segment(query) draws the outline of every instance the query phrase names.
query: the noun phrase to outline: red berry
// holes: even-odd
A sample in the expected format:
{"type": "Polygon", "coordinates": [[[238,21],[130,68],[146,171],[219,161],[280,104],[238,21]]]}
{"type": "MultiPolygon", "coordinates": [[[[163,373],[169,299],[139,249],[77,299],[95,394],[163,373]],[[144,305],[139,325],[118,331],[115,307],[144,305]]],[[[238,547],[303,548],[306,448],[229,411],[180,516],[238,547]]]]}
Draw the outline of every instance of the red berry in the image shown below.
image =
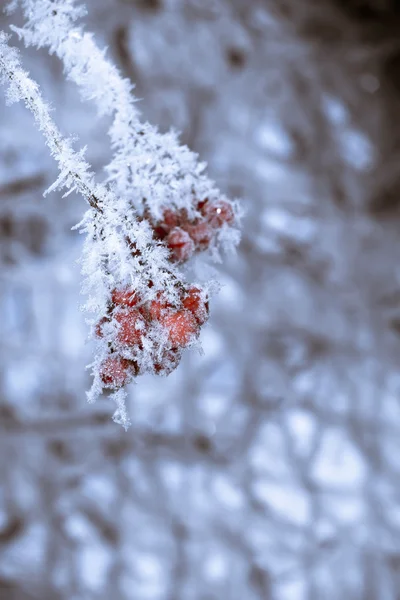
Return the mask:
{"type": "Polygon", "coordinates": [[[102,382],[106,387],[115,388],[123,387],[129,381],[131,374],[129,370],[130,365],[130,361],[116,355],[117,356],[111,356],[103,361],[100,367],[100,374],[102,382]]]}
{"type": "Polygon", "coordinates": [[[136,305],[139,299],[138,298],[135,291],[130,288],[127,287],[119,289],[113,289],[111,297],[113,303],[117,305],[126,306],[132,307],[136,305]]]}
{"type": "Polygon", "coordinates": [[[168,233],[168,229],[161,225],[159,225],[153,227],[154,238],[157,240],[164,240],[168,233]]]}
{"type": "Polygon", "coordinates": [[[140,344],[142,336],[145,332],[145,322],[139,311],[134,309],[135,310],[121,310],[115,314],[115,319],[119,324],[120,326],[118,330],[117,337],[118,341],[122,344],[132,346],[138,344],[140,344]]]}
{"type": "Polygon", "coordinates": [[[178,366],[180,359],[180,354],[178,349],[171,349],[166,351],[163,356],[160,362],[154,364],[154,369],[155,373],[168,375],[178,366]]]}
{"type": "Polygon", "coordinates": [[[187,232],[180,228],[176,227],[169,233],[166,239],[167,244],[171,251],[172,257],[179,262],[183,262],[189,259],[193,253],[194,249],[194,244],[190,236],[187,232]]]}
{"type": "Polygon", "coordinates": [[[149,312],[150,316],[152,320],[158,320],[161,316],[162,312],[168,307],[163,302],[156,300],[155,300],[150,303],[149,312]]]}
{"type": "Polygon", "coordinates": [[[208,302],[205,298],[205,296],[199,288],[195,287],[191,287],[188,291],[186,296],[182,302],[184,308],[190,311],[195,318],[198,324],[200,325],[204,324],[208,317],[209,307],[208,302]]]}
{"type": "Polygon", "coordinates": [[[197,205],[197,210],[202,212],[203,209],[208,202],[208,198],[206,198],[198,202],[197,205]]]}
{"type": "Polygon", "coordinates": [[[188,222],[189,217],[188,216],[188,212],[186,208],[183,208],[179,210],[178,215],[178,225],[179,225],[184,229],[185,229],[184,225],[188,222]]]}
{"type": "Polygon", "coordinates": [[[176,212],[168,208],[164,210],[163,215],[163,221],[161,225],[163,227],[168,231],[178,226],[179,226],[179,217],[176,212]]]}
{"type": "Polygon", "coordinates": [[[173,347],[184,347],[189,344],[193,337],[198,332],[198,326],[194,317],[189,311],[185,310],[179,311],[170,311],[160,317],[160,322],[168,331],[168,336],[173,347]]]}
{"type": "Polygon", "coordinates": [[[187,226],[187,231],[195,244],[196,250],[203,250],[207,249],[209,245],[212,238],[212,231],[210,227],[207,222],[201,221],[199,223],[187,226]]]}
{"type": "Polygon", "coordinates": [[[170,308],[170,304],[166,300],[164,294],[161,292],[157,292],[156,299],[150,302],[149,311],[150,316],[152,320],[159,320],[161,316],[165,313],[166,309],[170,308]]]}
{"type": "Polygon", "coordinates": [[[231,204],[226,201],[222,200],[217,201],[212,203],[207,203],[202,207],[201,211],[204,216],[211,227],[215,228],[219,228],[225,223],[230,225],[234,223],[235,217],[234,212],[231,204]]]}

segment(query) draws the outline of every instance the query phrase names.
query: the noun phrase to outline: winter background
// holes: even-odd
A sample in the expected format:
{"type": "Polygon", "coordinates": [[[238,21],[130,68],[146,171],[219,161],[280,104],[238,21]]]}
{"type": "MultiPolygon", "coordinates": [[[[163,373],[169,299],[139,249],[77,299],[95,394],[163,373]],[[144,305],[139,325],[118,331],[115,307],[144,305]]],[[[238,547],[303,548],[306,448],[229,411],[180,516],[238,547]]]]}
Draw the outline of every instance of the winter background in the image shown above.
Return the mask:
{"type": "MultiPolygon", "coordinates": [[[[126,433],[110,419],[114,409],[106,397],[92,406],[85,401],[92,351],[81,305],[79,259],[83,238],[70,228],[79,221],[86,206],[79,196],[41,195],[58,174],[29,112],[21,105],[6,106],[0,89],[0,599],[7,600],[394,600],[400,599],[400,208],[399,125],[400,91],[399,14],[396,0],[87,0],[87,25],[124,74],[135,83],[143,116],[165,132],[172,126],[182,132],[180,138],[208,162],[208,171],[228,197],[241,196],[245,215],[239,252],[217,267],[222,290],[211,306],[211,317],[202,334],[203,354],[188,350],[179,368],[167,378],[141,377],[130,388],[129,409],[133,427],[126,433]]],[[[93,105],[81,102],[75,85],[66,82],[60,62],[43,51],[21,50],[24,63],[55,108],[54,118],[64,133],[78,135],[99,178],[110,156],[105,120],[100,125],[93,105]]],[[[1,14],[0,28],[8,30],[10,19],[1,14]]]]}

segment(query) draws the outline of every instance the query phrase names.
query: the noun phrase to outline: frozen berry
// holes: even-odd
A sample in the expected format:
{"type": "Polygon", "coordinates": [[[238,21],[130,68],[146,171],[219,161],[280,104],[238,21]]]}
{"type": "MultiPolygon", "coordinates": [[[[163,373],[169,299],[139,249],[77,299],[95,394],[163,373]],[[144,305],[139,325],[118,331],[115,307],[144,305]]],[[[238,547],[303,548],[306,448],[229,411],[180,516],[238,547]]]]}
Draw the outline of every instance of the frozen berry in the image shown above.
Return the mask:
{"type": "Polygon", "coordinates": [[[189,220],[188,211],[186,208],[181,208],[178,213],[178,225],[185,229],[185,225],[188,221],[189,220]]]}
{"type": "Polygon", "coordinates": [[[235,218],[233,209],[230,203],[224,200],[220,200],[212,203],[207,203],[202,207],[201,211],[204,216],[211,227],[215,228],[219,228],[225,223],[229,224],[229,225],[233,224],[235,218]]]}
{"type": "Polygon", "coordinates": [[[187,232],[180,228],[176,227],[169,233],[166,239],[167,244],[169,248],[174,259],[179,262],[183,262],[189,259],[193,253],[194,249],[194,244],[190,236],[187,232]]]}
{"type": "Polygon", "coordinates": [[[203,209],[208,202],[208,198],[206,198],[198,202],[197,205],[197,210],[202,212],[203,209]]]}
{"type": "Polygon", "coordinates": [[[136,305],[138,301],[138,298],[135,291],[130,288],[125,287],[120,289],[113,289],[111,297],[113,303],[117,305],[132,307],[136,305]]]}
{"type": "Polygon", "coordinates": [[[187,230],[190,236],[194,243],[197,250],[206,250],[211,242],[212,236],[212,231],[209,225],[205,221],[195,224],[187,226],[187,230]]]}
{"type": "Polygon", "coordinates": [[[173,347],[184,347],[188,345],[198,331],[198,326],[194,317],[189,311],[185,310],[179,311],[170,311],[161,316],[160,322],[166,330],[167,328],[169,340],[173,347]]]}
{"type": "Polygon", "coordinates": [[[178,349],[171,349],[166,351],[165,351],[160,362],[154,364],[154,369],[155,373],[168,375],[178,366],[180,359],[180,353],[178,349]]]}
{"type": "Polygon", "coordinates": [[[138,344],[140,344],[142,336],[145,332],[145,322],[139,311],[134,309],[135,310],[121,310],[115,314],[115,318],[120,326],[118,330],[117,337],[118,341],[122,344],[132,346],[138,344]]]}
{"type": "Polygon", "coordinates": [[[179,218],[177,214],[177,213],[170,209],[165,209],[163,213],[163,221],[161,225],[163,227],[168,231],[178,226],[179,224],[179,218]]]}
{"type": "Polygon", "coordinates": [[[168,229],[161,225],[157,225],[159,226],[154,226],[153,229],[154,238],[157,240],[164,240],[168,233],[168,229]]]}
{"type": "Polygon", "coordinates": [[[184,308],[190,311],[195,318],[198,324],[200,325],[204,324],[208,317],[209,308],[208,303],[206,299],[204,294],[199,288],[195,287],[191,287],[188,291],[186,296],[182,302],[184,308]]]}
{"type": "Polygon", "coordinates": [[[100,367],[100,374],[102,382],[106,387],[113,388],[119,388],[126,384],[129,380],[132,374],[130,371],[130,361],[127,360],[119,356],[111,356],[104,360],[100,367]]]}
{"type": "Polygon", "coordinates": [[[150,302],[148,311],[150,316],[152,320],[159,320],[160,318],[171,305],[167,301],[163,293],[161,292],[157,292],[156,299],[150,302]]]}

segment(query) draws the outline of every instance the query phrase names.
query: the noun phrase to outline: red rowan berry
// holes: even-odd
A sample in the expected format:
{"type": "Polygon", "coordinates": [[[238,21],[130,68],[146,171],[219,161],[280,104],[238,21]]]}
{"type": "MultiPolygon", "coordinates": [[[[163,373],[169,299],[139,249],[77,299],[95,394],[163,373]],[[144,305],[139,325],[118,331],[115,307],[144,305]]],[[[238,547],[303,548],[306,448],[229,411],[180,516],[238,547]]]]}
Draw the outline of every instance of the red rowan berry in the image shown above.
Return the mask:
{"type": "Polygon", "coordinates": [[[189,259],[193,253],[194,249],[194,245],[193,241],[188,233],[182,229],[177,227],[170,231],[166,239],[167,244],[171,252],[172,256],[175,260],[179,262],[183,262],[189,259]]]}
{"type": "Polygon", "coordinates": [[[184,226],[188,221],[189,217],[188,216],[188,212],[186,208],[183,208],[179,210],[178,215],[178,225],[182,227],[182,228],[186,228],[184,226]]]}
{"type": "Polygon", "coordinates": [[[154,237],[156,240],[164,240],[168,233],[168,231],[165,227],[161,225],[158,225],[153,227],[153,231],[154,237]]]}
{"type": "Polygon", "coordinates": [[[131,310],[121,310],[115,314],[115,319],[119,324],[120,326],[118,330],[117,337],[118,341],[122,344],[132,346],[138,344],[140,344],[142,336],[145,332],[145,322],[141,314],[138,310],[135,309],[131,310]]]}
{"type": "Polygon", "coordinates": [[[201,210],[202,213],[211,227],[215,228],[219,228],[225,223],[229,224],[233,224],[235,218],[233,209],[231,204],[226,201],[222,200],[217,201],[212,203],[206,203],[201,210]]]}
{"type": "Polygon", "coordinates": [[[191,313],[187,310],[175,311],[171,310],[160,317],[160,322],[167,331],[169,339],[173,347],[184,347],[188,345],[198,331],[198,326],[195,319],[191,313]]]}
{"type": "Polygon", "coordinates": [[[197,210],[202,212],[202,210],[204,207],[208,202],[208,198],[206,198],[198,202],[196,207],[197,209],[197,210]]]}
{"type": "Polygon", "coordinates": [[[104,360],[100,367],[100,374],[102,382],[106,387],[113,388],[118,388],[128,383],[131,374],[129,370],[131,362],[117,355],[113,355],[104,360]]]}
{"type": "Polygon", "coordinates": [[[148,311],[151,319],[155,320],[159,320],[162,314],[164,314],[166,309],[170,308],[170,304],[166,300],[164,294],[161,292],[157,292],[156,299],[150,302],[148,311]]]}
{"type": "Polygon", "coordinates": [[[205,298],[204,294],[199,288],[195,287],[191,287],[188,291],[186,297],[183,299],[182,304],[185,309],[189,310],[196,320],[199,325],[204,324],[208,317],[209,309],[208,301],[205,298]]]}
{"type": "Polygon", "coordinates": [[[203,250],[207,249],[211,241],[212,237],[212,232],[210,227],[206,221],[202,221],[196,224],[187,225],[187,231],[191,238],[195,244],[197,250],[203,250]]]}
{"type": "Polygon", "coordinates": [[[138,301],[138,298],[135,291],[127,287],[119,289],[113,289],[111,296],[112,302],[117,305],[132,307],[136,305],[138,301]]]}
{"type": "Polygon", "coordinates": [[[175,348],[169,350],[164,353],[160,362],[154,364],[154,369],[155,373],[168,375],[178,366],[180,358],[180,354],[179,350],[175,348]]]}
{"type": "Polygon", "coordinates": [[[167,231],[167,232],[176,227],[179,226],[179,217],[176,212],[168,208],[164,210],[163,215],[163,221],[161,224],[162,228],[163,226],[167,231]]]}

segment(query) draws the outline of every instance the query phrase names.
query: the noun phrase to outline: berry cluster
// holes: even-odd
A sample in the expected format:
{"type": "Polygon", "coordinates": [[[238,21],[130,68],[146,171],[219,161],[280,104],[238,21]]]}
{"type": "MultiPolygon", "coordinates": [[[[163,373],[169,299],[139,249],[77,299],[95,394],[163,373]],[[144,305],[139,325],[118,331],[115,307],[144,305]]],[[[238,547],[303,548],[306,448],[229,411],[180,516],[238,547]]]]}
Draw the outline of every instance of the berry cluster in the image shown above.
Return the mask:
{"type": "MultiPolygon", "coordinates": [[[[145,302],[131,288],[113,289],[107,315],[96,324],[95,332],[97,337],[106,339],[108,343],[109,355],[100,366],[100,375],[104,387],[115,389],[122,387],[134,377],[146,371],[151,371],[157,374],[167,374],[174,370],[179,362],[182,349],[191,343],[198,336],[200,328],[208,318],[208,302],[206,293],[193,285],[187,289],[180,289],[179,305],[172,305],[161,291],[152,300],[145,302]],[[139,356],[146,343],[152,345],[152,363],[141,364],[139,356]],[[163,342],[157,343],[157,339],[163,342]]],[[[149,287],[153,286],[149,281],[149,287]]]]}
{"type": "Polygon", "coordinates": [[[220,199],[212,202],[207,198],[197,203],[197,217],[189,220],[187,209],[174,210],[164,209],[162,221],[156,223],[149,216],[149,220],[153,227],[155,238],[166,243],[171,252],[171,259],[176,262],[184,263],[196,252],[200,252],[207,249],[219,230],[226,224],[233,225],[235,216],[232,206],[228,201],[220,199]]]}
{"type": "MultiPolygon", "coordinates": [[[[100,365],[100,378],[104,387],[118,389],[131,381],[134,377],[147,371],[157,374],[168,374],[176,368],[180,360],[182,350],[197,338],[201,327],[208,318],[208,301],[206,293],[198,287],[193,286],[186,288],[180,283],[177,302],[171,303],[163,292],[148,294],[145,298],[132,288],[126,287],[117,288],[112,291],[106,315],[97,323],[95,330],[96,336],[107,341],[108,355],[100,365]]],[[[188,209],[174,210],[165,207],[161,221],[155,221],[149,211],[145,211],[143,216],[151,225],[155,239],[166,245],[170,251],[171,262],[185,263],[196,252],[200,252],[209,248],[221,227],[234,225],[235,217],[232,205],[224,199],[212,200],[207,198],[196,203],[195,217],[189,217],[188,209]]],[[[125,238],[132,255],[140,260],[141,254],[134,241],[125,238]]],[[[153,282],[148,281],[148,288],[153,288],[153,282]]]]}

